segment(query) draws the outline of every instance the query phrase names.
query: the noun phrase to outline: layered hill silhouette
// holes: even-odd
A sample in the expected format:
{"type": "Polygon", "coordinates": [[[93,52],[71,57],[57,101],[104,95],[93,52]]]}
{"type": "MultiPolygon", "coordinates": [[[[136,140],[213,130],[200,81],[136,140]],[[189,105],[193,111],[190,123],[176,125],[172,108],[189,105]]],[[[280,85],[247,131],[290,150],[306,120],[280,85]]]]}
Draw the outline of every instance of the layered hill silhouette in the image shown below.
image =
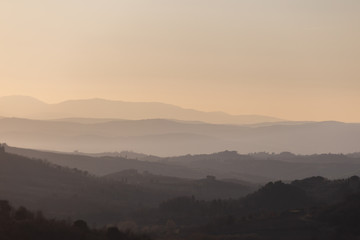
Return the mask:
{"type": "MultiPolygon", "coordinates": [[[[96,176],[83,170],[53,164],[48,161],[25,157],[9,153],[1,147],[0,152],[0,187],[1,199],[7,199],[17,206],[23,205],[35,210],[42,210],[48,216],[60,218],[83,218],[95,222],[109,223],[116,220],[123,219],[126,214],[137,209],[145,207],[156,207],[161,201],[178,196],[195,196],[201,199],[223,198],[238,198],[251,192],[255,188],[240,184],[221,181],[213,179],[209,180],[205,179],[201,180],[185,179],[169,177],[148,173],[131,178],[123,173],[114,173],[105,177],[96,176]],[[141,176],[146,176],[147,180],[140,182],[141,176]],[[130,180],[124,182],[124,178],[130,180]]],[[[98,165],[103,164],[112,167],[106,159],[99,159],[98,165]]],[[[82,161],[89,159],[78,159],[82,161]]],[[[120,162],[121,158],[116,160],[120,162]]]]}
{"type": "MultiPolygon", "coordinates": [[[[1,199],[10,200],[16,208],[9,208],[6,201],[0,201],[0,221],[7,227],[0,230],[12,237],[14,232],[9,235],[9,222],[14,230],[25,225],[30,234],[36,236],[34,228],[39,235],[43,232],[46,220],[39,213],[32,213],[18,206],[23,205],[34,210],[43,210],[46,216],[61,219],[84,219],[89,223],[106,224],[129,220],[146,229],[150,229],[159,236],[174,237],[178,235],[178,239],[191,239],[196,234],[217,239],[298,239],[353,239],[359,235],[358,226],[360,179],[356,176],[334,180],[321,177],[312,177],[287,183],[279,181],[267,183],[252,194],[248,187],[241,184],[234,184],[235,180],[220,181],[209,175],[206,179],[195,180],[161,175],[133,170],[116,171],[115,165],[110,164],[109,160],[121,165],[132,161],[140,166],[144,164],[151,166],[170,166],[185,169],[192,167],[194,171],[200,168],[207,169],[216,169],[218,164],[226,165],[225,169],[242,169],[249,162],[253,162],[255,167],[264,169],[269,168],[266,161],[278,168],[293,166],[293,168],[285,170],[296,178],[295,169],[299,172],[307,172],[317,164],[323,168],[329,167],[338,174],[356,172],[359,168],[358,154],[328,154],[304,156],[289,153],[275,154],[262,153],[242,155],[229,151],[206,155],[184,156],[158,159],[156,163],[118,157],[91,157],[86,155],[53,153],[0,146],[0,187],[1,199]],[[92,162],[111,167],[114,172],[100,177],[87,172],[69,167],[60,166],[44,160],[38,160],[36,156],[45,156],[53,162],[73,163],[94,166],[92,162]],[[9,151],[25,154],[33,158],[24,157],[9,153],[9,151]],[[179,166],[182,163],[189,166],[179,166]]],[[[55,226],[56,222],[52,221],[51,226],[55,226]]]]}
{"type": "Polygon", "coordinates": [[[112,217],[119,215],[127,209],[134,209],[139,204],[149,205],[156,204],[159,199],[152,194],[134,188],[129,185],[118,183],[105,182],[82,171],[53,165],[43,161],[32,159],[11,154],[4,152],[0,152],[0,186],[1,198],[10,201],[17,206],[26,206],[34,210],[42,210],[47,216],[61,218],[82,218],[100,222],[106,219],[111,221],[112,217]],[[146,197],[146,201],[140,202],[143,197],[146,197]],[[108,214],[114,211],[114,215],[108,214]],[[104,214],[108,215],[104,218],[104,214]]]}
{"type": "Polygon", "coordinates": [[[237,199],[216,199],[209,201],[198,200],[194,197],[179,197],[162,202],[158,207],[133,211],[128,216],[133,224],[138,223],[150,235],[136,234],[129,230],[121,231],[115,226],[110,226],[92,230],[84,220],[69,221],[46,219],[41,212],[32,212],[23,207],[12,207],[8,201],[0,199],[0,234],[5,239],[121,239],[150,239],[149,236],[158,236],[151,239],[163,239],[164,236],[168,239],[197,239],[201,238],[218,239],[297,239],[301,240],[314,239],[357,239],[359,235],[359,202],[360,182],[359,177],[354,176],[350,178],[331,181],[321,177],[314,177],[296,181],[286,184],[280,181],[268,183],[257,191],[245,197],[237,199]]]}
{"type": "MultiPolygon", "coordinates": [[[[163,158],[143,155],[142,159],[133,159],[124,157],[106,156],[89,156],[78,153],[67,153],[40,151],[36,150],[17,148],[7,146],[6,151],[13,153],[38,159],[42,159],[58,165],[79,169],[100,176],[104,176],[130,169],[135,169],[141,172],[148,172],[153,174],[183,178],[189,178],[196,179],[203,178],[208,175],[214,176],[220,179],[227,179],[231,182],[245,184],[238,180],[244,180],[249,182],[262,183],[269,181],[282,180],[289,180],[300,179],[315,176],[323,176],[332,179],[348,177],[360,174],[360,158],[355,154],[344,155],[342,154],[329,154],[297,155],[289,153],[273,154],[264,153],[250,154],[239,154],[233,151],[228,151],[210,154],[192,155],[187,155],[176,157],[167,157],[163,158]]],[[[118,178],[123,179],[122,174],[117,174],[118,178]]],[[[139,176],[135,174],[139,179],[146,176],[139,176]]]]}
{"type": "Polygon", "coordinates": [[[31,97],[25,96],[8,96],[4,97],[0,97],[0,116],[7,117],[15,117],[37,119],[81,118],[120,119],[134,120],[160,118],[163,119],[172,119],[188,121],[200,121],[212,123],[233,124],[249,124],[267,122],[277,122],[282,120],[277,118],[259,115],[232,115],[221,112],[204,112],[191,109],[186,109],[173,105],[154,102],[135,102],[113,101],[102,99],[94,99],[70,100],[55,104],[48,104],[31,97]]]}
{"type": "Polygon", "coordinates": [[[282,152],[287,151],[299,154],[328,153],[344,153],[359,152],[360,132],[360,124],[354,123],[328,122],[311,122],[292,124],[278,123],[267,126],[249,125],[245,126],[203,123],[199,122],[189,122],[159,119],[139,120],[106,120],[92,119],[34,120],[15,118],[1,118],[0,123],[0,142],[6,142],[10,145],[39,149],[45,149],[70,152],[77,150],[81,152],[97,153],[98,152],[131,151],[161,156],[170,156],[218,152],[226,150],[235,150],[242,153],[257,152],[282,152]]]}

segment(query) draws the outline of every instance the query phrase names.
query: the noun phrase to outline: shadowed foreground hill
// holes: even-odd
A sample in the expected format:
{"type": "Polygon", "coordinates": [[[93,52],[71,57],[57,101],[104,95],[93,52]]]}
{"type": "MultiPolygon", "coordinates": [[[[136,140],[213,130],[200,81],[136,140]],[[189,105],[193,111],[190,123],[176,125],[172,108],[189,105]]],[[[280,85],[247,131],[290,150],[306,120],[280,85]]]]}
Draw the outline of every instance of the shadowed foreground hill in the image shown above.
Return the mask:
{"type": "Polygon", "coordinates": [[[23,207],[15,208],[9,204],[9,202],[5,200],[0,200],[0,240],[65,240],[126,240],[149,240],[150,237],[143,235],[139,235],[128,231],[124,232],[120,231],[115,227],[108,227],[110,228],[100,230],[90,229],[86,222],[82,220],[77,220],[72,224],[71,222],[63,220],[51,220],[44,218],[41,212],[32,212],[23,207]]]}
{"type": "Polygon", "coordinates": [[[355,176],[348,179],[344,179],[331,181],[320,177],[298,180],[288,184],[280,182],[270,182],[256,192],[240,199],[230,200],[199,201],[194,198],[181,197],[163,202],[158,210],[162,218],[170,218],[177,223],[183,234],[183,239],[212,239],[216,240],[231,239],[249,240],[253,239],[264,240],[294,239],[301,240],[336,240],[356,240],[360,235],[358,217],[360,206],[359,198],[360,188],[360,178],[355,176]]]}
{"type": "Polygon", "coordinates": [[[197,219],[198,222],[209,221],[209,219],[221,216],[233,215],[239,217],[246,216],[250,214],[258,214],[275,212],[279,212],[296,209],[303,209],[312,207],[321,208],[325,206],[339,203],[349,196],[360,193],[360,178],[356,176],[346,179],[334,180],[330,180],[320,177],[314,177],[301,180],[296,180],[287,184],[280,181],[274,182],[269,182],[258,190],[242,198],[226,200],[228,199],[221,200],[203,201],[188,197],[182,197],[169,200],[164,202],[160,205],[160,209],[167,213],[178,213],[184,224],[188,224],[191,220],[197,219]]]}
{"type": "MultiPolygon", "coordinates": [[[[199,201],[193,197],[181,197],[165,201],[157,208],[134,212],[128,216],[132,223],[137,222],[140,230],[155,239],[163,240],[167,239],[190,240],[210,239],[215,240],[254,240],[284,240],[288,239],[303,240],[354,240],[360,237],[358,216],[360,205],[359,199],[360,185],[359,177],[354,176],[350,178],[332,181],[324,178],[318,177],[295,181],[289,184],[278,182],[270,182],[254,193],[240,199],[226,200],[199,201]],[[313,191],[315,186],[317,191],[313,191]]],[[[23,207],[15,208],[9,205],[8,201],[0,200],[0,239],[20,239],[24,240],[59,239],[107,239],[111,240],[150,239],[146,236],[119,230],[115,227],[103,228],[99,230],[91,230],[83,220],[77,220],[72,225],[70,221],[48,220],[39,212],[31,212],[23,207]]]]}
{"type": "MultiPolygon", "coordinates": [[[[315,177],[284,183],[279,181],[268,183],[255,192],[241,198],[225,199],[216,198],[211,200],[202,200],[195,196],[184,195],[173,198],[174,194],[169,186],[180,187],[179,195],[190,191],[189,183],[197,183],[204,187],[197,189],[213,191],[217,188],[243,191],[235,185],[222,182],[210,177],[204,180],[188,180],[137,172],[133,170],[112,174],[104,178],[95,177],[80,171],[66,168],[0,151],[0,199],[10,200],[16,206],[23,205],[33,209],[43,210],[46,216],[55,216],[61,219],[84,219],[90,223],[130,223],[147,232],[156,239],[170,239],[189,240],[210,239],[215,240],[246,239],[273,240],[284,239],[313,240],[331,239],[352,240],[359,236],[357,220],[356,214],[359,208],[358,195],[360,191],[360,178],[356,176],[347,179],[331,180],[321,177],[315,177]],[[338,220],[343,219],[346,224],[338,220]]],[[[29,236],[35,236],[49,227],[49,238],[58,231],[72,239],[77,230],[65,223],[52,222],[52,229],[42,218],[41,214],[32,214],[21,208],[16,208],[12,214],[11,228],[6,225],[0,229],[11,239],[17,231],[12,230],[22,228],[32,231],[29,236]]],[[[84,230],[84,223],[79,221],[76,225],[84,230]]],[[[128,239],[124,236],[112,239],[128,239]]],[[[2,206],[6,209],[5,202],[0,202],[2,206]]],[[[96,236],[103,236],[100,230],[96,236]]],[[[224,154],[234,156],[233,152],[224,154]]],[[[25,239],[42,239],[34,237],[25,239]]]]}

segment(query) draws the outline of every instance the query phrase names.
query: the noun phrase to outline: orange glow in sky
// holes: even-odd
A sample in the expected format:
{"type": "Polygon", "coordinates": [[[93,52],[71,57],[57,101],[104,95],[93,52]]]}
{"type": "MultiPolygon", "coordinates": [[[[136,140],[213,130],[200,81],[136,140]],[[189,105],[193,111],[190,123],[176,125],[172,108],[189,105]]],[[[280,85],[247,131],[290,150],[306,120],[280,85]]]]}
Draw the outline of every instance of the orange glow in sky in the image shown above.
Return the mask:
{"type": "Polygon", "coordinates": [[[210,111],[220,110],[233,114],[262,114],[292,120],[335,120],[353,122],[360,122],[360,28],[360,0],[256,0],[183,0],[179,1],[157,0],[108,0],[104,1],[56,0],[52,1],[42,0],[13,0],[0,2],[0,96],[18,94],[32,96],[51,103],[72,99],[100,97],[108,99],[128,101],[155,101],[173,104],[188,108],[210,111]]]}

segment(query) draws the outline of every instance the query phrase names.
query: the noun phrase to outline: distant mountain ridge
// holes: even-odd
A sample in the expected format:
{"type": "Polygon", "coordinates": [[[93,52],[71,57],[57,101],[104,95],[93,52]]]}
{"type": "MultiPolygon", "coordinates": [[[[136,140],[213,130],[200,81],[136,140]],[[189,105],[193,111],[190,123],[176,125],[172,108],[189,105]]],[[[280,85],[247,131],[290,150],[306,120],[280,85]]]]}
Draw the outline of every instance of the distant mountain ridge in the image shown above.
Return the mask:
{"type": "Polygon", "coordinates": [[[4,97],[0,97],[0,116],[9,117],[14,117],[38,119],[79,118],[126,119],[132,120],[149,119],[173,119],[187,121],[199,121],[212,123],[233,124],[253,124],[267,122],[276,122],[285,120],[272,117],[257,115],[232,115],[222,112],[206,112],[190,109],[183,108],[169,104],[154,102],[135,102],[115,101],[96,98],[92,99],[71,100],[65,101],[55,104],[48,104],[34,98],[26,96],[8,96],[4,97]]]}

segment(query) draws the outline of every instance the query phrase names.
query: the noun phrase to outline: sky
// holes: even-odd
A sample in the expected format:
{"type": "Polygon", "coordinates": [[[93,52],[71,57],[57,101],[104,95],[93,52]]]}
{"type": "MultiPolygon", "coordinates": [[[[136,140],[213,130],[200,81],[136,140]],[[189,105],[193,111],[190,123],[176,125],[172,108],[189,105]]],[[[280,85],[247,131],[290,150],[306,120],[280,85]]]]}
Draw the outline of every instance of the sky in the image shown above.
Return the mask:
{"type": "Polygon", "coordinates": [[[10,0],[0,0],[0,96],[15,95],[25,95],[32,96],[49,103],[56,103],[67,99],[102,98],[127,101],[162,102],[205,111],[223,111],[232,114],[261,114],[292,120],[334,120],[360,123],[360,4],[359,0],[172,0],[10,0]]]}

